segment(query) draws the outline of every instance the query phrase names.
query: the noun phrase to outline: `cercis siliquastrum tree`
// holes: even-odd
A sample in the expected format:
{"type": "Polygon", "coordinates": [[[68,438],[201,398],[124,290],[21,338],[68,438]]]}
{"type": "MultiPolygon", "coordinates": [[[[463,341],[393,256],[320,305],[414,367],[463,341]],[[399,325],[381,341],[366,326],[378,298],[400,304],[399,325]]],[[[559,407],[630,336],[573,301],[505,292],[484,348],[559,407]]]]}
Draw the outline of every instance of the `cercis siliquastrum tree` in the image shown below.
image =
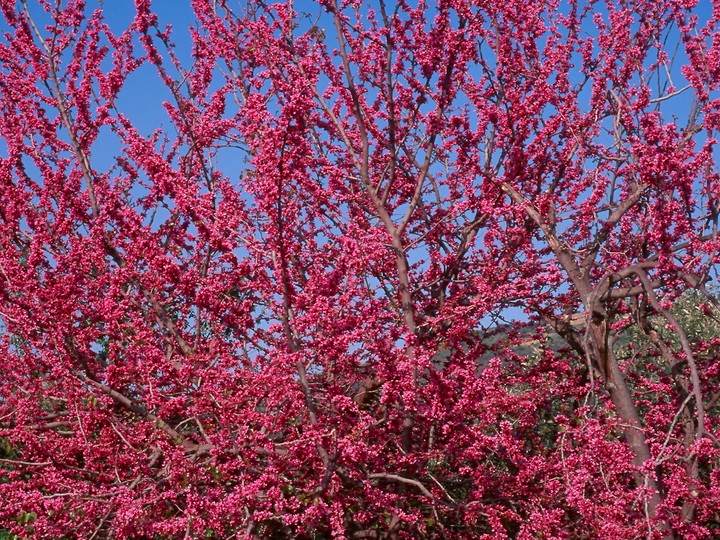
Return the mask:
{"type": "MultiPolygon", "coordinates": [[[[718,8],[708,2],[430,2],[194,2],[192,27],[166,27],[147,0],[126,6],[132,20],[125,27],[99,4],[4,1],[0,67],[0,262],[3,377],[0,381],[0,525],[22,536],[82,538],[169,537],[350,538],[710,537],[718,529],[717,342],[688,338],[672,306],[690,288],[702,293],[714,270],[719,187],[714,137],[720,121],[718,8]],[[152,79],[164,90],[140,98],[158,104],[154,118],[141,118],[126,98],[152,79]],[[643,335],[641,348],[626,337],[643,335]]],[[[712,298],[700,307],[714,317],[712,298]]]]}

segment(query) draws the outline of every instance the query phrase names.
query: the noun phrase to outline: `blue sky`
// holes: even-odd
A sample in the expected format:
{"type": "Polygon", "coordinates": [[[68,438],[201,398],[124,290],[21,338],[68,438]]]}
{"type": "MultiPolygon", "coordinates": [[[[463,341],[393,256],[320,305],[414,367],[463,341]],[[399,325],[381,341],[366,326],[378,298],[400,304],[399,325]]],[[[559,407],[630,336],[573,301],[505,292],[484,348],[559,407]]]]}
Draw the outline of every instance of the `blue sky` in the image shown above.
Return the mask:
{"type": "MultiPolygon", "coordinates": [[[[130,76],[121,93],[118,102],[118,108],[129,117],[141,134],[148,135],[158,128],[169,130],[172,137],[172,125],[162,105],[162,101],[172,101],[172,96],[162,82],[153,66],[145,65],[130,76]]],[[[191,62],[191,44],[187,27],[195,23],[190,1],[166,0],[154,0],[153,11],[158,15],[160,27],[170,24],[174,27],[173,37],[178,57],[191,62]]],[[[134,14],[134,2],[130,0],[90,0],[88,4],[88,12],[101,7],[104,12],[104,18],[114,31],[121,32],[132,21],[134,14]]],[[[114,165],[114,159],[121,147],[108,131],[93,148],[93,166],[103,172],[114,165]]],[[[242,159],[238,159],[238,153],[221,151],[218,168],[231,178],[236,177],[244,167],[242,159]]],[[[663,112],[667,115],[677,114],[681,122],[685,111],[689,105],[689,100],[677,99],[663,112]]],[[[322,11],[314,1],[298,0],[294,5],[296,10],[320,14],[322,11]]],[[[708,18],[713,4],[709,0],[701,0],[699,12],[701,19],[708,18]]],[[[43,20],[44,14],[35,6],[30,9],[39,22],[43,20]]],[[[684,85],[679,74],[675,72],[676,86],[680,87],[684,85]]],[[[326,17],[321,17],[319,24],[324,26],[330,24],[326,17]]],[[[326,36],[332,36],[333,31],[329,26],[326,30],[326,36]]],[[[3,30],[4,20],[0,19],[0,30],[3,30]]],[[[682,53],[678,61],[682,64],[682,53]]]]}

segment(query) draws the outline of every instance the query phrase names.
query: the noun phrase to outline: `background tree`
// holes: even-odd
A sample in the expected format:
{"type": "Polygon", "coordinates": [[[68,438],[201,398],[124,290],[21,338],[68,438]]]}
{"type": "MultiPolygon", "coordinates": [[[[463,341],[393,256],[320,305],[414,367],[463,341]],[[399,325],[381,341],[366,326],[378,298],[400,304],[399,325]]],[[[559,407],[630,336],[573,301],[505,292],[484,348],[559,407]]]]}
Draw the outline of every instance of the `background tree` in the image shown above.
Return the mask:
{"type": "MultiPolygon", "coordinates": [[[[718,178],[714,135],[720,122],[720,41],[715,37],[720,11],[716,4],[673,1],[599,2],[320,2],[304,5],[194,0],[189,55],[147,1],[136,0],[134,17],[126,29],[82,1],[34,3],[1,0],[5,29],[0,47],[0,128],[2,132],[0,226],[2,350],[0,523],[15,534],[50,538],[199,537],[353,538],[712,537],[720,525],[716,339],[692,340],[673,306],[691,288],[702,294],[715,269],[718,178]],[[122,97],[151,72],[164,84],[164,117],[150,133],[142,130],[122,97]],[[502,339],[490,339],[499,320],[510,318],[502,339]],[[621,340],[627,334],[646,336],[631,346],[621,340]],[[567,346],[547,346],[553,331],[567,346]],[[517,349],[532,342],[534,354],[517,349]]],[[[701,305],[707,316],[716,316],[710,299],[701,305]]]]}

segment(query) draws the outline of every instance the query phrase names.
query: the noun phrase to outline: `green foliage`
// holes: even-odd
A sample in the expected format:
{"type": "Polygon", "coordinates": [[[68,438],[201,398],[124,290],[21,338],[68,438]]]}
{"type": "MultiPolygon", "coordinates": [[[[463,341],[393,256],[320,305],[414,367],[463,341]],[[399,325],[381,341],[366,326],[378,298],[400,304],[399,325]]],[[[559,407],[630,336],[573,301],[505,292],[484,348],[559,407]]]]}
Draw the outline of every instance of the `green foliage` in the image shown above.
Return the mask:
{"type": "MultiPolygon", "coordinates": [[[[697,345],[703,342],[709,342],[720,335],[720,318],[718,318],[718,309],[708,307],[713,302],[697,291],[690,291],[677,300],[669,311],[685,334],[691,346],[695,349],[697,345]]],[[[620,335],[615,342],[615,353],[619,359],[629,360],[647,358],[654,363],[658,363],[658,356],[653,353],[654,345],[648,335],[637,326],[633,325],[620,335]]],[[[660,339],[668,345],[670,349],[677,352],[681,350],[681,344],[678,331],[671,326],[662,314],[653,314],[647,317],[649,325],[658,335],[660,339]]]]}

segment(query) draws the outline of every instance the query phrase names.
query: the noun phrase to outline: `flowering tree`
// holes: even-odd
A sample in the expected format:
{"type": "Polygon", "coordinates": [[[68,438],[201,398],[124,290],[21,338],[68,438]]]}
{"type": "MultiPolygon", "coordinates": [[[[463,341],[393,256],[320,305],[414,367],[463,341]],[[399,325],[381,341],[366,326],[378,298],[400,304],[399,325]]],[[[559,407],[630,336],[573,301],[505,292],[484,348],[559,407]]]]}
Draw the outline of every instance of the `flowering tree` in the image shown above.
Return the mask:
{"type": "Polygon", "coordinates": [[[165,27],[147,0],[136,0],[133,21],[123,29],[82,0],[1,1],[4,33],[0,42],[0,319],[3,331],[0,347],[0,526],[22,538],[710,538],[720,530],[717,336],[690,334],[675,304],[695,289],[704,318],[717,315],[705,285],[714,276],[720,189],[714,135],[720,127],[720,5],[690,0],[443,2],[322,1],[307,4],[194,0],[189,57],[174,42],[186,29],[165,27]],[[150,74],[165,86],[164,117],[147,133],[125,108],[124,93],[150,74]]]}

